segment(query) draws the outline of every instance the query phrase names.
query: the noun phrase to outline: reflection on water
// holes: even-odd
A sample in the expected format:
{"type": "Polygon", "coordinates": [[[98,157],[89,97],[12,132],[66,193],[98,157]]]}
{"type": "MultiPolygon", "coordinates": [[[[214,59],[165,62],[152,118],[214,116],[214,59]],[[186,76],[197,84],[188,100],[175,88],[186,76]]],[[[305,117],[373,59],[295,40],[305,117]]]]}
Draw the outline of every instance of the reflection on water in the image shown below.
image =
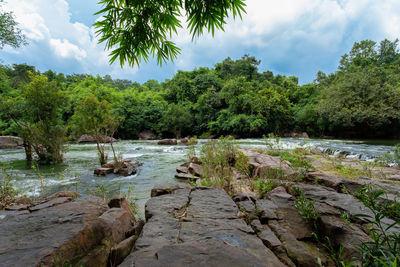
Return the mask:
{"type": "MultiPolygon", "coordinates": [[[[116,149],[121,152],[124,158],[128,158],[144,163],[137,174],[126,177],[111,175],[104,177],[96,177],[93,173],[94,168],[99,166],[95,144],[73,144],[69,146],[65,155],[65,164],[51,167],[39,166],[39,172],[43,178],[47,195],[65,188],[75,189],[76,177],[79,177],[78,191],[83,195],[87,194],[88,190],[94,191],[97,185],[102,185],[109,190],[111,195],[118,193],[119,189],[123,192],[127,191],[130,185],[134,185],[134,192],[142,212],[145,201],[150,197],[150,190],[156,184],[174,181],[175,168],[186,160],[186,154],[189,148],[181,145],[175,146],[158,146],[155,141],[122,141],[115,144],[116,149]]],[[[344,151],[351,153],[347,156],[369,160],[385,152],[389,151],[394,143],[374,143],[361,141],[339,140],[282,138],[279,145],[283,148],[290,149],[301,146],[315,147],[323,150],[330,148],[335,154],[344,151]]],[[[23,150],[0,150],[0,161],[7,163],[13,174],[18,177],[15,184],[22,194],[37,196],[40,192],[40,180],[34,170],[27,167],[24,159],[25,155],[23,150]]],[[[236,141],[240,147],[257,148],[265,148],[265,141],[261,139],[242,139],[236,141]]],[[[196,147],[198,153],[205,140],[201,140],[196,147]]],[[[113,153],[109,152],[110,158],[113,153]]]]}

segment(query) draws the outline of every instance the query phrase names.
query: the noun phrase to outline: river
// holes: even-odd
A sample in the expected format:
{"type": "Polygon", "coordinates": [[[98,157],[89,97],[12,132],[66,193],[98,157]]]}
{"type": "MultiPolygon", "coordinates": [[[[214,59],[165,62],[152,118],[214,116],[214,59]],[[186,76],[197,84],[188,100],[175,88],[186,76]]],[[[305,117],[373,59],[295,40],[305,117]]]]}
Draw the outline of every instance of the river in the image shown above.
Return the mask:
{"type": "MultiPolygon", "coordinates": [[[[78,180],[77,190],[82,196],[91,193],[113,195],[119,192],[126,192],[130,186],[133,186],[133,194],[136,198],[141,214],[146,201],[150,196],[150,189],[157,184],[176,181],[174,177],[176,167],[187,160],[188,147],[183,145],[171,146],[161,146],[152,141],[125,140],[115,143],[116,150],[121,152],[123,158],[128,158],[144,163],[138,169],[138,173],[132,176],[124,177],[111,174],[105,177],[96,177],[93,173],[94,168],[99,166],[95,144],[72,144],[68,146],[65,155],[65,164],[54,167],[39,166],[38,170],[27,167],[24,159],[25,155],[23,149],[13,150],[0,150],[0,162],[6,163],[8,172],[13,175],[15,187],[23,194],[30,196],[39,196],[43,189],[45,195],[64,189],[75,189],[78,180]]],[[[279,143],[280,148],[290,149],[302,146],[312,147],[330,151],[335,154],[344,153],[349,157],[358,158],[365,160],[370,160],[392,149],[395,142],[387,141],[366,141],[323,139],[316,139],[282,138],[279,143]]],[[[265,141],[261,139],[241,139],[235,141],[240,147],[265,148],[265,141]]],[[[201,140],[196,147],[197,154],[206,140],[201,140]]]]}

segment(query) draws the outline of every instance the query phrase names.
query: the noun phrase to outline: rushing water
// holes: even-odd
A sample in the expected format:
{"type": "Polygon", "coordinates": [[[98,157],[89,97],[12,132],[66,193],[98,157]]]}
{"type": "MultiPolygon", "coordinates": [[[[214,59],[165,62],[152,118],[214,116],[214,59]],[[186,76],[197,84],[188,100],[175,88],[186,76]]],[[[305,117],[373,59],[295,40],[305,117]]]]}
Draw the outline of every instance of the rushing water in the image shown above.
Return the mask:
{"type": "MultiPolygon", "coordinates": [[[[126,192],[130,186],[134,186],[133,193],[138,199],[138,204],[142,213],[145,201],[150,197],[150,189],[157,184],[176,181],[174,177],[176,167],[187,160],[188,147],[183,145],[171,146],[158,146],[155,141],[122,141],[115,144],[116,150],[121,152],[123,158],[129,158],[140,162],[144,165],[139,167],[137,174],[126,177],[111,174],[105,177],[96,177],[93,173],[94,167],[99,167],[97,153],[95,144],[75,144],[69,145],[68,150],[65,154],[65,164],[54,167],[40,167],[37,171],[27,167],[24,159],[25,155],[23,150],[0,150],[0,162],[8,164],[8,169],[16,178],[14,184],[24,195],[39,196],[42,182],[46,195],[64,189],[76,189],[76,180],[79,180],[78,191],[83,195],[95,192],[99,195],[107,191],[109,196],[120,192],[126,192]]],[[[279,143],[279,147],[290,149],[301,146],[313,147],[323,150],[329,149],[334,154],[346,152],[346,156],[368,160],[374,158],[392,149],[393,142],[380,142],[339,140],[282,138],[279,143]]],[[[240,147],[265,148],[265,141],[261,139],[242,139],[236,141],[240,147]]],[[[206,140],[201,140],[196,147],[198,153],[206,140]]]]}

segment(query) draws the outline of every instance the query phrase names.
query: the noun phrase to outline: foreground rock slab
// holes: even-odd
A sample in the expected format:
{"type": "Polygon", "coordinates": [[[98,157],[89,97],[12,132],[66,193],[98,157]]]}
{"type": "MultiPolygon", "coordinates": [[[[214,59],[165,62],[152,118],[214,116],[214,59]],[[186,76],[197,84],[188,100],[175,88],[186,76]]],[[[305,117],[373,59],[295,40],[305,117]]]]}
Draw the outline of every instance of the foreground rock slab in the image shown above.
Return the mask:
{"type": "Polygon", "coordinates": [[[76,199],[62,197],[51,200],[38,206],[30,208],[31,212],[27,210],[22,212],[2,211],[0,218],[0,266],[107,266],[111,249],[126,239],[134,227],[135,221],[130,214],[123,206],[110,208],[100,198],[88,197],[76,199]]]}
{"type": "Polygon", "coordinates": [[[285,266],[261,241],[251,227],[238,217],[238,207],[222,189],[200,188],[178,188],[170,190],[171,194],[163,194],[152,198],[147,202],[145,212],[147,221],[133,251],[120,266],[285,266]]]}

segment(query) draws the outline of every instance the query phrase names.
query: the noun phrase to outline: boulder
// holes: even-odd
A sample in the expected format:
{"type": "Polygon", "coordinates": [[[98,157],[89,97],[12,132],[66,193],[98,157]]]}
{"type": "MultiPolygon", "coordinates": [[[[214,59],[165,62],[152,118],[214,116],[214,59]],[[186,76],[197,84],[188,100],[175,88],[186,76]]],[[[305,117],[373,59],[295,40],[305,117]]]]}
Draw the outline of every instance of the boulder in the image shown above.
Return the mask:
{"type": "Polygon", "coordinates": [[[177,167],[176,170],[178,173],[188,173],[189,171],[187,166],[181,165],[177,167]]]}
{"type": "Polygon", "coordinates": [[[183,138],[181,138],[180,141],[181,144],[187,144],[189,140],[189,138],[187,137],[183,138]]]}
{"type": "Polygon", "coordinates": [[[115,196],[109,201],[108,206],[110,208],[119,208],[123,209],[128,213],[130,214],[132,221],[136,221],[135,217],[132,211],[129,201],[123,196],[115,196]]]}
{"type": "Polygon", "coordinates": [[[163,139],[161,140],[160,140],[156,143],[159,145],[177,145],[177,140],[175,139],[163,139]]]}
{"type": "MultiPolygon", "coordinates": [[[[77,143],[96,143],[96,140],[94,136],[85,134],[81,136],[80,137],[77,141],[77,143]]],[[[118,140],[112,137],[107,136],[105,141],[106,143],[115,142],[118,140]]]]}
{"type": "MultiPolygon", "coordinates": [[[[119,168],[118,169],[117,173],[120,175],[125,176],[129,176],[137,173],[136,166],[139,165],[135,162],[125,161],[121,164],[123,165],[119,168]]],[[[116,170],[115,168],[114,171],[116,170]]]]}
{"type": "Polygon", "coordinates": [[[0,149],[17,148],[21,148],[23,145],[23,139],[19,137],[11,136],[0,136],[0,149]]]}
{"type": "Polygon", "coordinates": [[[201,177],[203,174],[203,167],[201,165],[191,162],[188,167],[188,171],[192,174],[196,176],[201,177]]]}
{"type": "Polygon", "coordinates": [[[193,174],[183,173],[176,173],[175,176],[175,178],[179,179],[188,180],[195,180],[200,179],[200,177],[192,175],[193,174]]]}
{"type": "Polygon", "coordinates": [[[139,140],[153,140],[155,139],[155,135],[152,131],[146,130],[139,133],[139,140]]]}
{"type": "Polygon", "coordinates": [[[105,175],[109,174],[113,173],[114,169],[112,168],[97,168],[94,170],[94,174],[98,176],[107,176],[105,175]]]}
{"type": "Polygon", "coordinates": [[[132,230],[133,221],[125,209],[117,208],[109,209],[101,199],[92,197],[77,198],[66,202],[61,201],[63,196],[49,201],[36,207],[34,212],[7,212],[2,215],[0,231],[0,266],[56,266],[60,265],[73,266],[107,266],[109,255],[111,248],[116,246],[126,238],[126,233],[132,230]]]}

